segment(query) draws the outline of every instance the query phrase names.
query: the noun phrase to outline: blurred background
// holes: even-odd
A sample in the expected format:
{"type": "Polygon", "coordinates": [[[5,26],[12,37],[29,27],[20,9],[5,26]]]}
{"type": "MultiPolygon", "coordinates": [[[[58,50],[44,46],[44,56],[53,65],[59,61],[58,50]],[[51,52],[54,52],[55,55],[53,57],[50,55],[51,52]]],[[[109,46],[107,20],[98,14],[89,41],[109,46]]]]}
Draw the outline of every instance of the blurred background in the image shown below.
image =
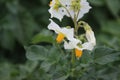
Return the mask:
{"type": "MultiPolygon", "coordinates": [[[[34,79],[34,76],[35,76],[39,78],[40,77],[39,75],[40,73],[37,75],[33,75],[33,71],[32,73],[30,73],[32,69],[36,65],[35,61],[34,63],[26,59],[25,52],[26,52],[24,47],[32,44],[31,41],[32,38],[39,33],[44,32],[46,29],[47,31],[47,26],[49,23],[50,14],[48,13],[49,5],[50,0],[0,0],[0,80],[40,80],[38,79],[34,79]],[[30,68],[28,67],[32,65],[32,67],[30,68]]],[[[95,33],[97,40],[97,45],[101,46],[106,46],[116,50],[120,51],[120,0],[87,0],[89,1],[92,8],[89,13],[85,14],[85,16],[80,20],[83,20],[89,23],[93,29],[95,33]]],[[[61,25],[65,25],[71,23],[71,22],[68,17],[62,20],[65,23],[61,23],[61,25]]],[[[57,19],[53,19],[56,20],[60,25],[60,23],[57,19]]]]}

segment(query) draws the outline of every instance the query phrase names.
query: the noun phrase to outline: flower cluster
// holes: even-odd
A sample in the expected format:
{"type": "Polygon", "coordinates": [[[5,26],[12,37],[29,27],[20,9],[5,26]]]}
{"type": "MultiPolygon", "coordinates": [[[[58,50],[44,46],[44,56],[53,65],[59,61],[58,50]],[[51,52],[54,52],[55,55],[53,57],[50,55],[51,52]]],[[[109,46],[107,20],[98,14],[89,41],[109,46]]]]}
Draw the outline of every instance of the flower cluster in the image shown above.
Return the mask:
{"type": "Polygon", "coordinates": [[[82,21],[79,20],[84,16],[85,13],[89,12],[89,11],[91,8],[88,3],[87,0],[52,0],[49,5],[50,6],[49,13],[51,14],[51,18],[54,18],[52,17],[59,19],[61,22],[64,16],[70,17],[73,20],[74,24],[74,28],[68,27],[61,27],[57,24],[51,19],[49,20],[51,21],[49,25],[48,24],[48,29],[50,30],[54,30],[57,35],[56,39],[57,43],[65,42],[64,43],[64,48],[67,49],[74,49],[75,51],[75,56],[78,58],[80,58],[82,54],[84,49],[91,50],[93,49],[96,44],[96,40],[94,34],[94,33],[91,28],[86,22],[82,21]],[[80,27],[84,28],[85,32],[85,34],[80,35],[78,34],[78,30],[80,27]]]}

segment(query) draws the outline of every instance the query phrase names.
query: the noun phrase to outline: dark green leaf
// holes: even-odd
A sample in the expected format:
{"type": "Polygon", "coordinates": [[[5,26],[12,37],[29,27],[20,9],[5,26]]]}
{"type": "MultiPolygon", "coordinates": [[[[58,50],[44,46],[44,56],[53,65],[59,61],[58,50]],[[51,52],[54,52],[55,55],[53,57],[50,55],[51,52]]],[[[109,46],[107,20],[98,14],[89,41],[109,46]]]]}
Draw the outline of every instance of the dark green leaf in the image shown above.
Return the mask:
{"type": "Polygon", "coordinates": [[[87,0],[92,4],[98,6],[103,6],[104,4],[104,0],[87,0]]]}
{"type": "Polygon", "coordinates": [[[120,37],[120,30],[119,32],[120,28],[120,23],[116,21],[107,21],[109,22],[105,22],[107,23],[102,25],[102,29],[103,31],[113,35],[114,36],[120,37]]]}
{"type": "Polygon", "coordinates": [[[51,66],[52,66],[52,63],[46,61],[42,62],[41,67],[42,68],[43,68],[45,72],[48,72],[49,71],[51,66]]]}
{"type": "Polygon", "coordinates": [[[66,80],[68,78],[68,74],[67,76],[63,76],[56,79],[54,80],[66,80]]]}
{"type": "Polygon", "coordinates": [[[54,41],[52,34],[48,31],[46,30],[43,31],[45,32],[42,32],[33,37],[32,42],[34,44],[36,44],[42,42],[53,43],[54,41]]]}
{"type": "Polygon", "coordinates": [[[36,61],[37,60],[45,60],[47,57],[48,50],[41,46],[35,45],[29,47],[25,50],[28,51],[26,53],[26,57],[30,60],[36,61]]]}
{"type": "Polygon", "coordinates": [[[95,49],[94,54],[94,62],[102,65],[113,62],[114,61],[115,61],[119,60],[120,52],[118,52],[112,49],[105,47],[99,47],[95,49]]]}
{"type": "Polygon", "coordinates": [[[82,64],[87,64],[92,62],[92,59],[91,52],[86,50],[82,52],[84,53],[83,54],[80,60],[82,64]]]}
{"type": "Polygon", "coordinates": [[[112,13],[115,17],[118,17],[118,13],[120,10],[120,6],[119,8],[120,1],[118,0],[106,0],[108,7],[112,13]]]}

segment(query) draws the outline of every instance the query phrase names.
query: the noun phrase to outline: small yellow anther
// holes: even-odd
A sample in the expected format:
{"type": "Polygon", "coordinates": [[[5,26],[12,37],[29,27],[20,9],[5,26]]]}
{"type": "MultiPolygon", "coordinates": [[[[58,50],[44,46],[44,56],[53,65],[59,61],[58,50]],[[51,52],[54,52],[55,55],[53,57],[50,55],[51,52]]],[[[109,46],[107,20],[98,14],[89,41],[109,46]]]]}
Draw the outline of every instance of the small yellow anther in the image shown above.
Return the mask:
{"type": "Polygon", "coordinates": [[[65,36],[63,33],[59,33],[56,39],[57,42],[60,43],[62,42],[65,36]]]}
{"type": "Polygon", "coordinates": [[[78,59],[79,58],[82,56],[82,50],[75,49],[75,55],[78,59]]]}

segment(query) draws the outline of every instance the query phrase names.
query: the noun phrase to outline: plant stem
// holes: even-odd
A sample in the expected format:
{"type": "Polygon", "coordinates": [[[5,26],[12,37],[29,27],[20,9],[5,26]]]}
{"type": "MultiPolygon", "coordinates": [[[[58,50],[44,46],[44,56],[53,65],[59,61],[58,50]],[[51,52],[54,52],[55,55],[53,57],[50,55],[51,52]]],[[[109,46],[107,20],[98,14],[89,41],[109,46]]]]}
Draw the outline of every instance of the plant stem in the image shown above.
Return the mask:
{"type": "Polygon", "coordinates": [[[75,31],[75,35],[77,35],[77,30],[78,30],[77,26],[77,22],[74,20],[75,31]]]}
{"type": "MultiPolygon", "coordinates": [[[[71,57],[71,74],[72,80],[74,80],[74,72],[75,68],[74,70],[75,64],[75,53],[73,49],[71,57]]],[[[78,34],[78,27],[77,20],[77,16],[74,12],[74,19],[73,20],[75,29],[74,33],[76,37],[78,34]]]]}
{"type": "Polygon", "coordinates": [[[73,79],[74,75],[74,65],[75,61],[74,50],[72,51],[71,60],[71,76],[73,79]]]}
{"type": "Polygon", "coordinates": [[[74,56],[74,49],[72,52],[71,58],[72,68],[73,66],[75,61],[73,60],[75,59],[74,56]]]}
{"type": "Polygon", "coordinates": [[[78,35],[78,29],[77,18],[76,14],[74,12],[74,23],[75,31],[75,35],[78,35]]]}

